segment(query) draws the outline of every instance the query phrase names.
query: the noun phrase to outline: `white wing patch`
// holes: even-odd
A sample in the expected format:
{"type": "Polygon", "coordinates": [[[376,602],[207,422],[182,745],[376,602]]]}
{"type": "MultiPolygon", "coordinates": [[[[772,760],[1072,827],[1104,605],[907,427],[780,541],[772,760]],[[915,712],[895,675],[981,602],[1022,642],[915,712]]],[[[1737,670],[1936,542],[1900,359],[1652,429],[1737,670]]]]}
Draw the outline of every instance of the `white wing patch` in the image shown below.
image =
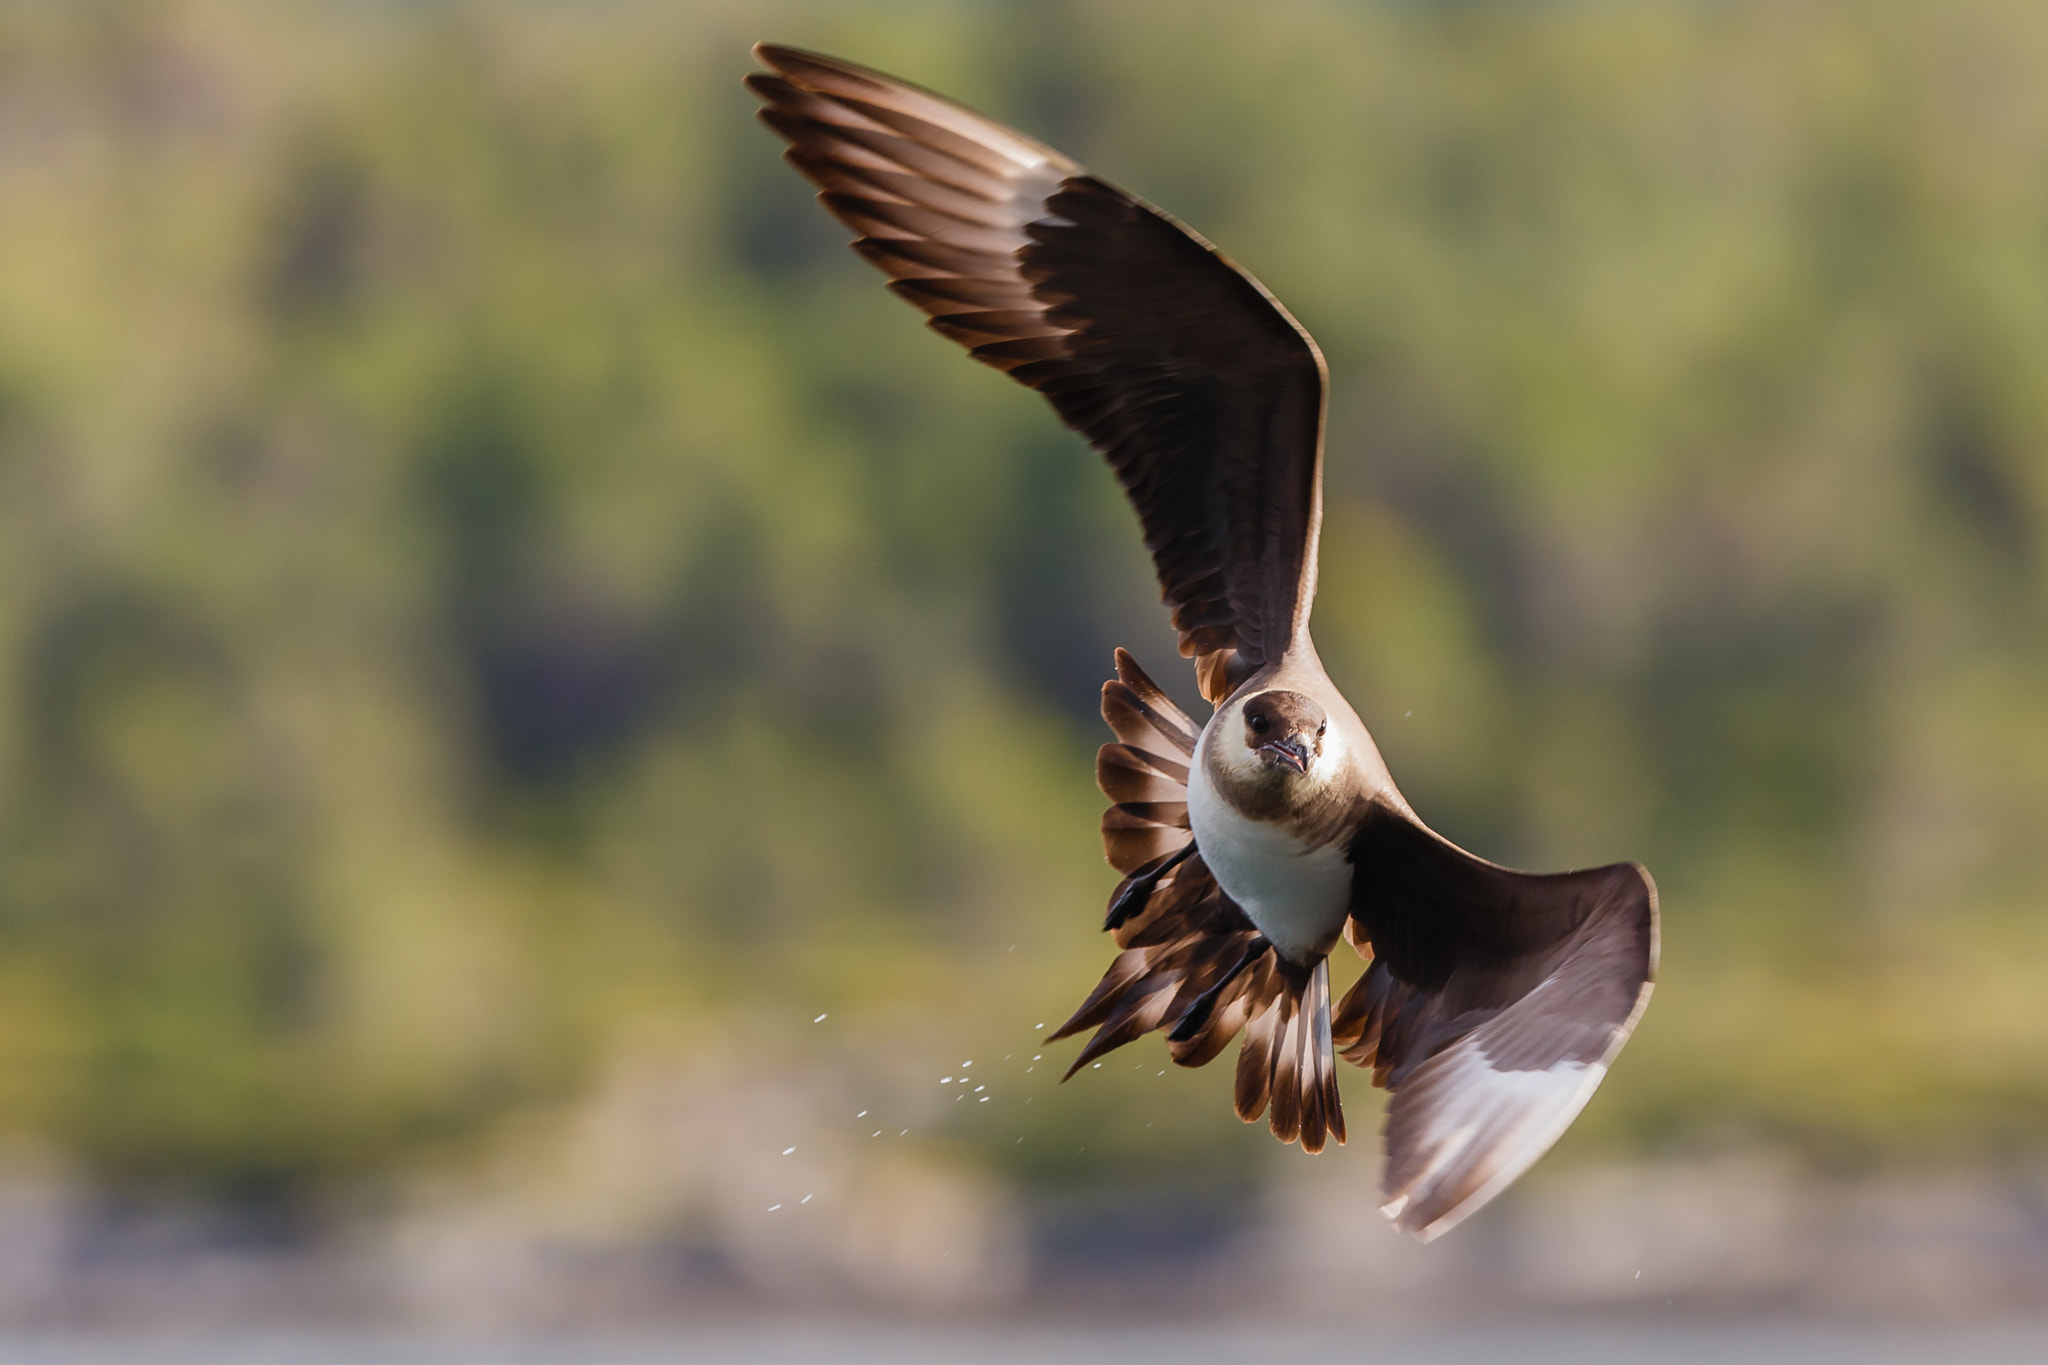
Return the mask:
{"type": "Polygon", "coordinates": [[[1467,1039],[1424,1063],[1395,1094],[1388,1111],[1389,1130],[1405,1121],[1418,1125],[1403,1145],[1408,1156],[1403,1169],[1388,1166],[1382,1214],[1426,1242],[1447,1231],[1519,1177],[1558,1139],[1589,1100],[1608,1070],[1604,1063],[1562,1062],[1544,1070],[1497,1071],[1473,1039],[1467,1039]]]}
{"type": "MultiPolygon", "coordinates": [[[[1566,1060],[1540,1070],[1497,1070],[1485,1047],[1490,1036],[1517,1012],[1512,1010],[1422,1063],[1393,1093],[1386,1115],[1389,1163],[1383,1178],[1383,1215],[1424,1242],[1433,1240],[1488,1203],[1546,1153],[1591,1099],[1648,1002],[1652,983],[1644,982],[1629,1017],[1613,1030],[1604,1054],[1594,1061],[1566,1060]]],[[[1517,1003],[1519,1009],[1559,983],[1554,975],[1517,1003]]]]}

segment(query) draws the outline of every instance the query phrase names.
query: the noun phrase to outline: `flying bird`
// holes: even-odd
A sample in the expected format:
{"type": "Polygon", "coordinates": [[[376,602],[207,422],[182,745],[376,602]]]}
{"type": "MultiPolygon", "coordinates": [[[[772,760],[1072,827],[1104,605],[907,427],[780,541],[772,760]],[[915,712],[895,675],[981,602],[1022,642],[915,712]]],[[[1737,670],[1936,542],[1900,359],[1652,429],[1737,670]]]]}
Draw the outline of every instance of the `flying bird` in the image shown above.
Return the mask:
{"type": "Polygon", "coordinates": [[[1173,623],[1212,715],[1198,724],[1118,649],[1101,708],[1115,739],[1098,752],[1105,852],[1122,876],[1104,924],[1120,951],[1099,984],[1053,1038],[1095,1029],[1069,1071],[1156,1029],[1180,1065],[1205,1065],[1238,1034],[1235,1112],[1312,1153],[1345,1136],[1334,1057],[1357,1063],[1387,1092],[1383,1214],[1427,1241],[1482,1206],[1540,1158],[1586,1104],[1648,1003],[1659,938],[1654,882],[1633,862],[1547,876],[1516,872],[1469,854],[1427,828],[1399,792],[1368,730],[1321,665],[1309,630],[1320,535],[1326,367],[1314,340],[1259,282],[1188,227],[1041,143],[922,88],[839,59],[764,43],[747,84],[765,105],[759,114],[892,290],[974,357],[1034,389],[1108,461],[1137,513],[1173,623]],[[1327,959],[1346,938],[1370,965],[1333,1011],[1327,959]]]}

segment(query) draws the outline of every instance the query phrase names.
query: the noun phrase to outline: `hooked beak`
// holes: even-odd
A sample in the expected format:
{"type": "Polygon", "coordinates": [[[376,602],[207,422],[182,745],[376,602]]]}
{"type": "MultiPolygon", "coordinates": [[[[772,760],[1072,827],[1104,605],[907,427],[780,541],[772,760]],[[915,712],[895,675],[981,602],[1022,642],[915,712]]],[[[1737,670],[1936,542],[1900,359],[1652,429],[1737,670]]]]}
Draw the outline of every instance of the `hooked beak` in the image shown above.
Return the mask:
{"type": "Polygon", "coordinates": [[[1311,754],[1307,742],[1296,736],[1290,736],[1283,739],[1271,740],[1261,744],[1260,750],[1273,756],[1274,760],[1291,768],[1300,773],[1305,773],[1311,761],[1311,754]]]}

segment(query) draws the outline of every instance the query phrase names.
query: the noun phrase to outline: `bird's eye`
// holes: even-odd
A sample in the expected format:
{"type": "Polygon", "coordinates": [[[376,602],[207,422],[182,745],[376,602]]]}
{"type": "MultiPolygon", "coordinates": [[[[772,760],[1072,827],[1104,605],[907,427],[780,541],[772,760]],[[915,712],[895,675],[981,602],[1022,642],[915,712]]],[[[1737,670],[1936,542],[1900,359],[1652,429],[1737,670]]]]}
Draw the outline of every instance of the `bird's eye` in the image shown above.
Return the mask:
{"type": "Polygon", "coordinates": [[[1327,729],[1327,720],[1319,724],[1317,735],[1318,739],[1322,738],[1325,734],[1327,729]]]}
{"type": "Polygon", "coordinates": [[[1263,734],[1268,730],[1270,722],[1262,715],[1254,714],[1248,718],[1248,726],[1254,734],[1263,734]]]}

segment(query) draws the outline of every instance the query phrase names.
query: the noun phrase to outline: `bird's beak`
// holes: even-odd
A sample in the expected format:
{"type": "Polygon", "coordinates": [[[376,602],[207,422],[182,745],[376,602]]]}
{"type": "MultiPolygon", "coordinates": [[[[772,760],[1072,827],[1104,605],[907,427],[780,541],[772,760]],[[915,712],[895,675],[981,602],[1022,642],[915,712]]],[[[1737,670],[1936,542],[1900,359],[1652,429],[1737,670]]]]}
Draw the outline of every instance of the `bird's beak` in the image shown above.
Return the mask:
{"type": "Polygon", "coordinates": [[[1306,772],[1312,757],[1307,743],[1299,737],[1290,736],[1284,739],[1268,741],[1260,746],[1262,751],[1272,754],[1277,761],[1302,773],[1306,772]]]}

